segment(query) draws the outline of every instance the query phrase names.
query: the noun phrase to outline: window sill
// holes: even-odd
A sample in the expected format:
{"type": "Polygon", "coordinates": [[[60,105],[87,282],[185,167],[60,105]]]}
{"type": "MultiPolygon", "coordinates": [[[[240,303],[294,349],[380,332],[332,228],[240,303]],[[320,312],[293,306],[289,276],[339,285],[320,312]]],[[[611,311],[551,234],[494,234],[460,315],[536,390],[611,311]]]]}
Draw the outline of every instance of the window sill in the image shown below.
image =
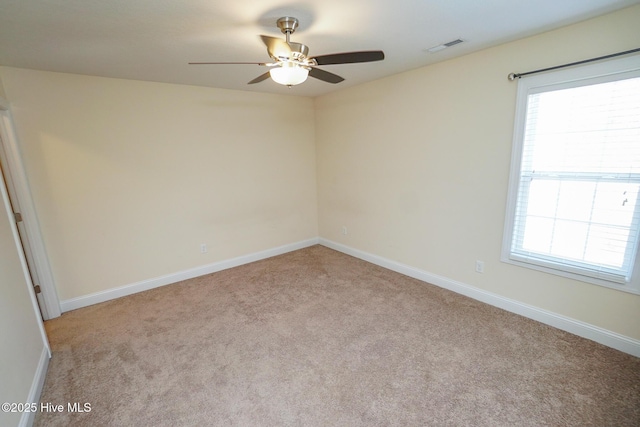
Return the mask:
{"type": "Polygon", "coordinates": [[[640,289],[634,286],[634,281],[627,284],[621,284],[574,273],[566,271],[520,261],[512,259],[508,256],[503,255],[500,260],[505,263],[543,272],[550,274],[579,281],[597,285],[624,292],[640,295],[640,289]]]}

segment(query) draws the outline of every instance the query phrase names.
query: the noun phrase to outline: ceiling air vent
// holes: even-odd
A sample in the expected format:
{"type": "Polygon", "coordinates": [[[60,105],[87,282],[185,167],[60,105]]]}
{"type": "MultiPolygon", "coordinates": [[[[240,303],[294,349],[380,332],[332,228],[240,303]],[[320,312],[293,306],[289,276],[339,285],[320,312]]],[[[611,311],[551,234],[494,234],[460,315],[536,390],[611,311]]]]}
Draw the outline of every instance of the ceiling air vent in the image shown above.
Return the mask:
{"type": "Polygon", "coordinates": [[[447,48],[464,42],[462,39],[457,39],[427,49],[428,52],[433,53],[443,50],[447,48]]]}
{"type": "Polygon", "coordinates": [[[464,41],[460,39],[456,39],[456,40],[451,41],[444,44],[444,46],[449,47],[450,47],[463,42],[464,41]]]}

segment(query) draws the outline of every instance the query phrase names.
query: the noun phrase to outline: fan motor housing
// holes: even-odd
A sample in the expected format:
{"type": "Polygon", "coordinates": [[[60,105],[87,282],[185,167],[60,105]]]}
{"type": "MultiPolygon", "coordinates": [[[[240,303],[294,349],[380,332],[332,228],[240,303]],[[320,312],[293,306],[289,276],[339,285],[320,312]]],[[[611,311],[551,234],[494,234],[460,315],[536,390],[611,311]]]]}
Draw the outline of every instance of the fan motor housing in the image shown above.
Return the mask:
{"type": "Polygon", "coordinates": [[[303,59],[307,57],[309,52],[309,47],[301,43],[289,42],[289,46],[291,47],[292,55],[294,59],[303,59]]]}

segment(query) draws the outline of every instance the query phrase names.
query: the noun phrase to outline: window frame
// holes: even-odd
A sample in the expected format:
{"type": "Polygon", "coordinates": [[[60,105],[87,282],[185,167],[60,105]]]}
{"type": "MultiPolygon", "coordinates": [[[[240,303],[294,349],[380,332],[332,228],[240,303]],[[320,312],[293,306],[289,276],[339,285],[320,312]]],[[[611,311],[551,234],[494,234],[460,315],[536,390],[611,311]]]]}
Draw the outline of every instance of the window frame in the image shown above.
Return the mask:
{"type": "Polygon", "coordinates": [[[529,95],[556,90],[595,84],[632,77],[640,77],[640,55],[628,57],[543,73],[518,79],[513,139],[504,231],[503,236],[501,259],[502,262],[606,287],[640,295],[640,250],[633,248],[635,259],[630,281],[623,283],[607,279],[606,273],[599,278],[586,275],[580,269],[570,265],[559,264],[552,261],[542,262],[530,260],[512,250],[518,199],[521,186],[521,170],[528,101],[529,95]]]}

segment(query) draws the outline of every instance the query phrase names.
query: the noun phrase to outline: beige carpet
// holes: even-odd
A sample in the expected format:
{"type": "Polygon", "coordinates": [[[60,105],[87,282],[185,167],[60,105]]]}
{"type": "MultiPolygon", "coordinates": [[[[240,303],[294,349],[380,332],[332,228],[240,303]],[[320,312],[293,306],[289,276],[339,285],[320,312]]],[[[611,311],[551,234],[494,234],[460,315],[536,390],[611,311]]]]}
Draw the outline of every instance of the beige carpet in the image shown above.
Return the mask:
{"type": "Polygon", "coordinates": [[[517,426],[640,426],[640,359],[322,247],[316,246],[270,259],[70,312],[46,324],[53,352],[41,402],[91,404],[91,413],[39,413],[35,426],[517,426]]]}

